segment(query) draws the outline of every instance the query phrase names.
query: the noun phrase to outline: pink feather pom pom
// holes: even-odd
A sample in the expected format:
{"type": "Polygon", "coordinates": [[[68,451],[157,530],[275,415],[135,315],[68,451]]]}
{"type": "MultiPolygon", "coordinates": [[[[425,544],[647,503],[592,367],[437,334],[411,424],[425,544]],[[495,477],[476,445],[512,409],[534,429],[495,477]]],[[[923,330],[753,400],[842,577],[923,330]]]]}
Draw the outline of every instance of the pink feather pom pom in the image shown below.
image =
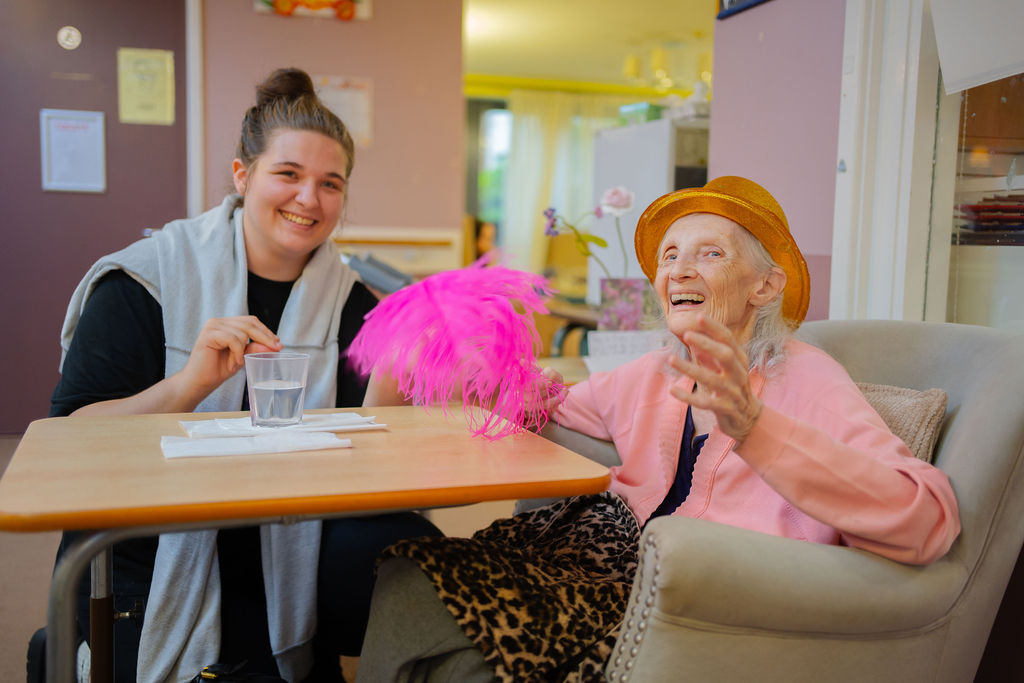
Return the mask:
{"type": "Polygon", "coordinates": [[[532,314],[548,312],[543,302],[553,292],[541,276],[498,266],[486,267],[486,257],[466,268],[438,273],[387,296],[370,312],[346,354],[357,371],[365,375],[380,367],[397,379],[400,392],[415,405],[441,405],[446,411],[449,400],[460,400],[472,433],[494,439],[542,426],[549,420],[545,402],[562,391],[563,386],[549,383],[536,364],[535,347],[540,345],[532,314]]]}

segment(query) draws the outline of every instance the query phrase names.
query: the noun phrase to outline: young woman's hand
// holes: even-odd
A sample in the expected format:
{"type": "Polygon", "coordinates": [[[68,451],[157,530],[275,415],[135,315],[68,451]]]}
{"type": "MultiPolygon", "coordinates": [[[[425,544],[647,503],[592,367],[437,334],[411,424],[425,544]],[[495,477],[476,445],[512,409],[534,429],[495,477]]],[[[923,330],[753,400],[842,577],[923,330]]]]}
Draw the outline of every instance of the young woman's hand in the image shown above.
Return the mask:
{"type": "Polygon", "coordinates": [[[210,319],[206,322],[196,341],[191,354],[183,369],[133,396],[90,404],[75,411],[75,415],[116,415],[150,413],[191,412],[214,390],[243,367],[245,353],[280,351],[283,346],[278,337],[254,316],[210,319]]]}
{"type": "Polygon", "coordinates": [[[254,315],[223,318],[213,318],[206,321],[193,347],[190,357],[180,373],[185,392],[202,394],[203,398],[244,367],[244,355],[250,353],[281,351],[282,345],[278,337],[254,315]]]}

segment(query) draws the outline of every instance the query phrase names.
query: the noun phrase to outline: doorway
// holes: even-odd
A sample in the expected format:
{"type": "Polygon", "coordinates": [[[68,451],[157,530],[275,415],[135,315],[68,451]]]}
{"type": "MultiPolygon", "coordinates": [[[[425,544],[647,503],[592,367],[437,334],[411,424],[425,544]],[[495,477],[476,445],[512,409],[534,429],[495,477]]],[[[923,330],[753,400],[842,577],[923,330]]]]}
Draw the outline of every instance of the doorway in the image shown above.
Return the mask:
{"type": "Polygon", "coordinates": [[[108,0],[85,3],[74,0],[53,0],[46,2],[0,2],[0,90],[17,95],[5,98],[5,114],[0,139],[8,172],[0,188],[5,209],[5,239],[0,270],[0,289],[7,294],[0,303],[0,318],[6,323],[5,350],[0,362],[0,373],[9,389],[0,400],[0,434],[22,433],[30,421],[48,415],[49,397],[58,379],[59,335],[68,301],[77,282],[98,257],[119,249],[142,237],[144,228],[158,228],[168,221],[186,216],[185,2],[131,3],[108,0]],[[43,191],[41,182],[40,115],[41,109],[60,109],[103,113],[106,166],[105,190],[97,193],[43,191]],[[149,125],[119,122],[117,48],[141,48],[171,51],[174,61],[174,113],[171,125],[149,125]],[[72,50],[58,42],[58,33],[67,25],[75,28],[81,40],[72,50]]]}

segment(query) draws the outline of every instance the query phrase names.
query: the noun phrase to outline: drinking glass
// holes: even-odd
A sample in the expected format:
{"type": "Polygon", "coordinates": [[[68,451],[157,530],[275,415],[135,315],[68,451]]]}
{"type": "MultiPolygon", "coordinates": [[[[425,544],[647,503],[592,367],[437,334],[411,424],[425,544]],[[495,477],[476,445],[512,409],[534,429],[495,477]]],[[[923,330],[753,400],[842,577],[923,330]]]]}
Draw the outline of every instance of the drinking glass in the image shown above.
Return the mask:
{"type": "Polygon", "coordinates": [[[278,427],[301,423],[309,358],[309,354],[283,352],[245,354],[245,364],[251,419],[253,426],[278,427]]]}

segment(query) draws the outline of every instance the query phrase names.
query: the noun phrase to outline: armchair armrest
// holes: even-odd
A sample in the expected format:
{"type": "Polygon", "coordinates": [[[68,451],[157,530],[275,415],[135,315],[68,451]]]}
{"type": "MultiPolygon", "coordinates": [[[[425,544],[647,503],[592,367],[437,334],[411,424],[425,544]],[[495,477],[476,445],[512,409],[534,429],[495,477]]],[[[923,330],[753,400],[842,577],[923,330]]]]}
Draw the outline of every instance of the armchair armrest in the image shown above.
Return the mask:
{"type": "Polygon", "coordinates": [[[726,525],[680,517],[666,517],[653,520],[645,530],[641,546],[643,568],[659,567],[656,577],[652,571],[640,571],[633,591],[656,588],[654,611],[666,617],[693,619],[730,627],[769,629],[779,631],[812,631],[857,634],[918,628],[945,617],[968,579],[964,567],[948,557],[926,568],[901,564],[864,551],[779,537],[726,525]]]}
{"type": "MultiPolygon", "coordinates": [[[[838,642],[876,643],[890,647],[904,635],[909,645],[922,633],[941,632],[968,577],[966,569],[951,555],[928,567],[907,566],[863,551],[772,536],[735,527],[682,517],[652,519],[643,533],[638,570],[631,593],[624,626],[607,670],[609,680],[618,681],[625,672],[633,680],[648,680],[652,672],[676,671],[680,680],[742,680],[816,680],[793,675],[817,670],[813,663],[838,642]],[[773,666],[772,679],[756,674],[769,660],[778,665],[792,657],[793,667],[773,666]],[[723,660],[735,678],[722,677],[723,660]]],[[[862,667],[859,680],[875,680],[862,667]]],[[[831,680],[843,680],[833,668],[831,680]]]]}
{"type": "MultiPolygon", "coordinates": [[[[615,447],[612,442],[594,438],[571,429],[562,427],[555,423],[549,423],[540,431],[540,435],[566,448],[608,467],[621,464],[621,460],[615,447]]],[[[517,501],[514,511],[515,514],[555,502],[558,498],[537,498],[517,501]]]]}

